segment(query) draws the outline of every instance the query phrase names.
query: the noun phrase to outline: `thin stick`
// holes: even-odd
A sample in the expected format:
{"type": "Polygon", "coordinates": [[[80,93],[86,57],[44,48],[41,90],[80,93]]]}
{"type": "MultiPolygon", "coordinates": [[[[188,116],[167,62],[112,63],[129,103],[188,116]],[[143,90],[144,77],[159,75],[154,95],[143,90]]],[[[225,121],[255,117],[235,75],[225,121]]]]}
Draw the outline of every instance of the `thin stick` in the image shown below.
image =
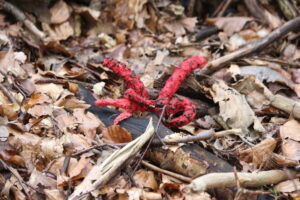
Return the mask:
{"type": "Polygon", "coordinates": [[[94,86],[93,85],[93,84],[80,81],[68,79],[62,79],[46,78],[42,78],[44,79],[39,79],[35,81],[35,83],[40,84],[52,83],[61,84],[66,84],[68,82],[77,83],[75,84],[80,84],[90,87],[94,86]]]}
{"type": "Polygon", "coordinates": [[[251,54],[255,52],[258,52],[262,50],[267,46],[275,41],[276,41],[281,37],[292,31],[299,29],[300,25],[300,16],[296,18],[293,18],[295,19],[289,21],[269,34],[265,37],[255,42],[247,44],[247,45],[233,52],[221,57],[214,60],[208,63],[203,70],[203,73],[208,74],[210,74],[220,69],[225,65],[234,60],[236,60],[251,54]]]}
{"type": "Polygon", "coordinates": [[[2,84],[0,84],[0,89],[3,93],[8,99],[10,102],[14,104],[19,104],[17,102],[9,90],[2,84]]]}
{"type": "Polygon", "coordinates": [[[24,191],[28,198],[29,196],[30,198],[29,189],[25,183],[25,182],[21,176],[18,172],[17,170],[12,167],[8,165],[1,159],[0,160],[1,164],[13,174],[16,178],[20,184],[24,191]]]}
{"type": "Polygon", "coordinates": [[[12,4],[4,0],[0,0],[0,7],[1,7],[5,10],[10,13],[18,20],[24,23],[24,24],[37,38],[41,40],[45,37],[45,33],[38,29],[30,20],[26,18],[25,14],[18,8],[12,4]]]}
{"type": "Polygon", "coordinates": [[[186,182],[189,183],[192,181],[192,178],[187,177],[170,171],[162,169],[146,161],[142,160],[141,164],[152,170],[168,175],[178,179],[186,182]]]}
{"type": "MultiPolygon", "coordinates": [[[[133,176],[137,169],[140,165],[140,164],[149,148],[151,144],[152,143],[155,136],[159,134],[153,134],[148,143],[144,151],[139,159],[139,160],[134,169],[132,172],[131,177],[133,176]]],[[[155,133],[159,132],[158,131],[158,129],[161,123],[163,116],[165,112],[166,105],[164,105],[162,109],[162,111],[159,118],[158,122],[155,129],[155,133]]]]}
{"type": "Polygon", "coordinates": [[[217,17],[222,17],[225,12],[230,4],[231,4],[232,0],[227,0],[225,4],[221,10],[218,14],[217,17]]]}

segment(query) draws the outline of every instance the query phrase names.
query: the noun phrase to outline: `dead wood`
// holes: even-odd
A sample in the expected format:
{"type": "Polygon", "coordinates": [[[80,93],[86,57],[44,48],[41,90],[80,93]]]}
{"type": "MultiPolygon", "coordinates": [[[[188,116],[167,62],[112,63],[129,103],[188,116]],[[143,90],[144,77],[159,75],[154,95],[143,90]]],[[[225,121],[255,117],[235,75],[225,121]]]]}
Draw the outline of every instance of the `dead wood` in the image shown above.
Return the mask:
{"type": "MultiPolygon", "coordinates": [[[[289,179],[289,175],[292,175],[292,177],[296,177],[296,171],[289,171],[289,172],[282,170],[269,170],[271,171],[266,171],[249,173],[245,173],[241,172],[237,174],[241,187],[257,187],[265,185],[275,184],[289,179]]],[[[229,173],[213,173],[202,176],[193,180],[191,184],[189,185],[191,190],[192,191],[196,192],[209,190],[210,189],[226,187],[232,187],[237,186],[237,182],[235,176],[233,172],[229,173]]]]}

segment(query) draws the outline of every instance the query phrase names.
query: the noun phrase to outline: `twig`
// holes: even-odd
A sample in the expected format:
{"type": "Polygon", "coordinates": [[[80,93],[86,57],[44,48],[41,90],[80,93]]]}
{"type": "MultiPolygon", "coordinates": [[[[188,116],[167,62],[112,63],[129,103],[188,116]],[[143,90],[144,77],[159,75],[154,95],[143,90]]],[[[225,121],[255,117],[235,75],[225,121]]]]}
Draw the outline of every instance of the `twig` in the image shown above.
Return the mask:
{"type": "MultiPolygon", "coordinates": [[[[237,173],[241,187],[257,187],[266,185],[275,184],[289,179],[289,177],[284,170],[271,170],[269,171],[265,171],[249,173],[243,173],[241,172],[237,173]]],[[[189,186],[191,190],[196,192],[205,191],[209,189],[224,187],[233,187],[237,185],[234,173],[230,172],[228,173],[213,173],[202,176],[193,180],[189,186]]],[[[290,171],[291,176],[295,178],[297,174],[296,171],[290,171]]]]}
{"type": "Polygon", "coordinates": [[[0,89],[3,93],[8,99],[10,102],[14,104],[19,104],[17,102],[9,90],[7,90],[7,88],[2,84],[0,84],[0,89]]]}
{"type": "Polygon", "coordinates": [[[44,79],[39,79],[35,81],[35,83],[40,84],[52,83],[61,84],[66,84],[68,82],[72,82],[77,84],[81,84],[88,87],[93,87],[93,84],[80,81],[68,79],[63,79],[47,78],[42,78],[44,79]]]}
{"type": "Polygon", "coordinates": [[[41,40],[45,37],[45,33],[44,33],[35,26],[30,20],[26,18],[25,14],[18,8],[12,4],[8,2],[4,1],[6,0],[1,0],[0,3],[0,7],[1,7],[5,10],[10,13],[18,20],[23,22],[24,24],[37,38],[41,40]]]}
{"type": "Polygon", "coordinates": [[[222,17],[229,6],[231,4],[232,0],[227,0],[226,2],[219,13],[218,13],[217,17],[222,17]]]}
{"type": "Polygon", "coordinates": [[[8,165],[1,159],[0,160],[1,164],[13,174],[16,178],[20,184],[24,191],[28,198],[29,196],[30,198],[29,189],[25,183],[25,182],[18,172],[17,170],[12,167],[8,165]]]}
{"type": "Polygon", "coordinates": [[[103,148],[104,146],[108,146],[111,147],[116,148],[116,146],[121,146],[121,145],[123,146],[127,144],[128,143],[123,143],[119,144],[108,144],[94,145],[90,147],[74,153],[70,155],[72,156],[70,157],[75,157],[88,152],[94,149],[103,148]]]}
{"type": "Polygon", "coordinates": [[[153,134],[148,143],[144,151],[138,161],[138,162],[135,167],[133,171],[132,172],[131,177],[133,176],[140,164],[144,157],[150,146],[153,141],[154,137],[158,135],[158,133],[157,135],[158,129],[161,123],[163,116],[165,112],[166,105],[164,105],[162,109],[162,111],[159,118],[158,122],[155,129],[155,134],[153,134]]]}
{"type": "Polygon", "coordinates": [[[225,65],[234,60],[236,60],[251,54],[262,50],[267,46],[277,40],[281,37],[292,31],[299,29],[300,25],[300,17],[298,17],[291,20],[289,21],[269,34],[265,37],[255,42],[247,44],[247,45],[231,53],[216,59],[208,63],[203,71],[203,73],[208,74],[210,74],[220,69],[225,65]]]}
{"type": "Polygon", "coordinates": [[[148,162],[143,160],[141,163],[143,165],[147,167],[152,170],[168,175],[176,178],[183,181],[190,183],[192,180],[192,178],[187,177],[170,171],[162,169],[148,162]]]}

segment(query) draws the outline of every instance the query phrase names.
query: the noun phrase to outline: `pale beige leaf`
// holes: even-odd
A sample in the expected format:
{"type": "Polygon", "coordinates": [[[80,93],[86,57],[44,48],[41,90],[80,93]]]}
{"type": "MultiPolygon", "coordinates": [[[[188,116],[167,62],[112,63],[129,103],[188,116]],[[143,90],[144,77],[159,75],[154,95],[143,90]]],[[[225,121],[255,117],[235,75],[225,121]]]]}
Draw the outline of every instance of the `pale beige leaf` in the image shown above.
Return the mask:
{"type": "Polygon", "coordinates": [[[54,4],[54,5],[50,10],[51,16],[52,14],[50,21],[53,24],[59,24],[65,22],[70,16],[70,12],[68,6],[63,0],[59,0],[59,1],[54,4]]]}
{"type": "Polygon", "coordinates": [[[282,149],[283,155],[293,160],[300,160],[300,143],[296,141],[290,140],[292,139],[288,139],[282,142],[282,149]]]}
{"type": "Polygon", "coordinates": [[[261,132],[266,131],[248,104],[243,94],[242,95],[234,89],[226,85],[223,81],[219,81],[213,85],[213,101],[219,104],[220,112],[219,114],[226,123],[230,128],[240,128],[246,130],[252,125],[256,131],[261,132]]]}
{"type": "Polygon", "coordinates": [[[300,128],[300,124],[297,120],[293,119],[291,119],[291,120],[287,122],[283,125],[280,128],[280,135],[282,139],[290,138],[291,139],[299,142],[300,140],[300,131],[299,133],[300,128]]]}
{"type": "Polygon", "coordinates": [[[221,17],[216,20],[215,24],[219,29],[223,29],[225,33],[229,36],[233,35],[233,33],[240,32],[238,31],[242,30],[246,23],[253,19],[246,17],[221,17]]]}

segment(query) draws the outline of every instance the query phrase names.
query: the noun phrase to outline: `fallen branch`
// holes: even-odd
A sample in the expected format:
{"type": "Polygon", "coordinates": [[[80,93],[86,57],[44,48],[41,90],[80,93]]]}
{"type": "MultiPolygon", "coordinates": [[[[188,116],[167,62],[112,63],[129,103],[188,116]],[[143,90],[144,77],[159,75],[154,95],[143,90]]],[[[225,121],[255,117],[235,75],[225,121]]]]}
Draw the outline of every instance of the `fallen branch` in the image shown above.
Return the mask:
{"type": "Polygon", "coordinates": [[[137,153],[148,140],[152,137],[154,133],[154,129],[152,123],[152,118],[147,126],[145,133],[122,148],[117,150],[113,153],[103,162],[99,165],[95,165],[89,173],[81,183],[82,184],[78,185],[68,199],[73,200],[78,199],[84,196],[89,195],[89,193],[99,188],[105,184],[112,178],[125,166],[124,164],[131,158],[137,154],[137,153]]]}
{"type": "MultiPolygon", "coordinates": [[[[221,131],[217,132],[214,132],[214,130],[208,130],[200,133],[196,135],[191,135],[180,138],[164,138],[162,141],[166,144],[168,145],[172,145],[180,143],[185,143],[203,140],[207,140],[208,139],[222,137],[233,134],[236,135],[240,135],[242,134],[242,130],[240,129],[230,129],[228,130],[221,131]]],[[[157,145],[162,143],[159,141],[154,141],[156,142],[151,143],[157,145]]]]}
{"type": "Polygon", "coordinates": [[[10,13],[19,21],[23,22],[23,23],[27,28],[29,30],[39,39],[41,40],[45,37],[45,33],[44,33],[40,30],[28,19],[27,18],[23,12],[18,8],[12,4],[4,0],[0,0],[0,7],[2,8],[6,11],[10,13]]]}
{"type": "MultiPolygon", "coordinates": [[[[271,171],[266,171],[250,173],[242,173],[244,172],[237,173],[238,179],[241,187],[257,187],[266,185],[275,184],[289,179],[289,174],[294,177],[298,174],[294,171],[289,171],[289,172],[281,170],[269,170],[271,171]]],[[[202,176],[193,180],[189,186],[192,192],[201,192],[210,189],[226,187],[232,187],[237,186],[237,182],[234,173],[230,172],[231,173],[213,173],[202,176]]]]}
{"type": "Polygon", "coordinates": [[[281,37],[292,31],[299,29],[300,25],[300,17],[298,17],[291,20],[289,21],[280,27],[275,30],[265,37],[255,42],[249,44],[233,52],[209,62],[205,67],[202,72],[205,74],[210,74],[220,69],[225,65],[234,60],[236,60],[251,54],[255,52],[257,52],[263,49],[270,44],[277,40],[281,37]]]}

